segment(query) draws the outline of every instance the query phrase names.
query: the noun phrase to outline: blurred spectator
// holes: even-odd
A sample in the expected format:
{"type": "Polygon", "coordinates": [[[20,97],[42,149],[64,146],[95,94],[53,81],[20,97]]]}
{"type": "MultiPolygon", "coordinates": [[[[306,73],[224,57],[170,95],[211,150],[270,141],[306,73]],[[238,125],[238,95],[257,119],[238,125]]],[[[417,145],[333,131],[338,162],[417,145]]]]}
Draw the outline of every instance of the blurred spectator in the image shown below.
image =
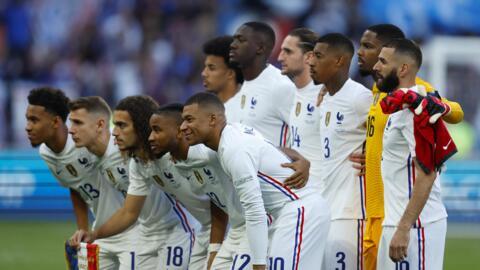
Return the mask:
{"type": "MultiPolygon", "coordinates": [[[[24,116],[13,115],[19,110],[11,107],[22,106],[23,91],[28,91],[25,85],[51,85],[64,88],[75,96],[90,95],[101,95],[112,105],[125,96],[144,93],[152,96],[161,103],[184,100],[193,93],[202,90],[200,73],[203,65],[203,57],[200,46],[207,40],[220,34],[231,34],[241,24],[248,20],[262,20],[271,23],[275,29],[279,40],[291,29],[300,26],[309,27],[321,34],[334,31],[345,33],[357,42],[364,28],[372,23],[387,22],[398,24],[411,37],[424,39],[433,34],[472,34],[480,32],[479,2],[475,0],[452,1],[420,0],[395,1],[391,0],[259,0],[104,0],[1,0],[0,5],[0,122],[0,146],[27,145],[18,133],[22,123],[13,123],[24,116]]],[[[274,63],[278,51],[274,51],[271,58],[274,63]]],[[[468,107],[476,106],[467,99],[468,107]]]]}

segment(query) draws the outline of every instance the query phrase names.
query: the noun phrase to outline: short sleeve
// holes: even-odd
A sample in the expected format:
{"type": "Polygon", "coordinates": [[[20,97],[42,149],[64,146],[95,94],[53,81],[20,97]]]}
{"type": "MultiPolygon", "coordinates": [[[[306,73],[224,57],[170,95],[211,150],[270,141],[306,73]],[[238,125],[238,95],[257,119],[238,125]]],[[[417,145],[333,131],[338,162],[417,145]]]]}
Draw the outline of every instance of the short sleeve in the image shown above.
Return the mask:
{"type": "Polygon", "coordinates": [[[133,159],[131,159],[129,165],[129,182],[130,182],[127,193],[132,195],[139,196],[147,196],[150,192],[152,183],[150,179],[144,174],[145,170],[143,169],[141,164],[133,159]]]}
{"type": "Polygon", "coordinates": [[[408,144],[410,154],[411,154],[412,158],[416,156],[415,147],[416,147],[416,143],[414,133],[414,126],[413,113],[407,109],[402,111],[403,116],[402,123],[403,121],[403,125],[400,126],[401,133],[403,137],[404,137],[408,144]]]}
{"type": "Polygon", "coordinates": [[[373,97],[371,91],[367,90],[363,91],[362,91],[356,96],[355,103],[355,110],[357,115],[362,122],[362,123],[366,121],[367,119],[370,107],[372,105],[373,97]]]}
{"type": "Polygon", "coordinates": [[[58,176],[56,173],[56,169],[54,163],[53,165],[52,159],[48,154],[47,150],[45,149],[45,145],[42,144],[39,149],[39,154],[46,164],[49,170],[53,176],[62,187],[64,187],[69,188],[70,186],[64,181],[60,178],[58,176]]]}
{"type": "Polygon", "coordinates": [[[295,88],[293,84],[283,83],[274,91],[273,90],[273,95],[272,104],[274,104],[278,114],[281,120],[289,125],[290,119],[290,115],[295,97],[295,88]]]}

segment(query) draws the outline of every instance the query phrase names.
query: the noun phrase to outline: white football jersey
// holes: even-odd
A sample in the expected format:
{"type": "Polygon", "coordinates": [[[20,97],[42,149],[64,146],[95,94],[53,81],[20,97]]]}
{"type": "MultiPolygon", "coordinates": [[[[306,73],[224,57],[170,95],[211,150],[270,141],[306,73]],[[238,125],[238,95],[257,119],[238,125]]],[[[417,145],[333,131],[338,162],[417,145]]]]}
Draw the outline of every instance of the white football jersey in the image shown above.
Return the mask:
{"type": "Polygon", "coordinates": [[[243,226],[245,223],[244,212],[231,180],[224,171],[218,159],[217,153],[202,144],[198,144],[190,147],[188,153],[188,160],[176,161],[175,166],[181,174],[185,176],[193,191],[200,194],[205,194],[209,196],[211,201],[218,207],[228,214],[229,218],[229,223],[232,228],[243,226]]]}
{"type": "MultiPolygon", "coordinates": [[[[384,130],[382,160],[381,166],[384,186],[385,212],[385,218],[383,224],[386,226],[396,226],[400,220],[410,199],[415,181],[416,171],[414,160],[415,156],[414,115],[409,109],[404,109],[389,116],[387,124],[384,130]]],[[[428,199],[419,217],[413,227],[418,228],[448,216],[441,198],[441,188],[440,181],[437,179],[434,183],[428,199]]],[[[417,87],[409,88],[417,92],[417,87]]]]}
{"type": "Polygon", "coordinates": [[[310,161],[310,178],[306,185],[311,185],[323,191],[323,185],[321,181],[321,163],[323,151],[320,136],[319,113],[319,109],[316,105],[319,92],[323,85],[315,85],[312,80],[307,86],[296,91],[294,103],[290,115],[290,147],[298,152],[310,161]]]}
{"type": "Polygon", "coordinates": [[[132,165],[136,163],[140,164],[142,173],[141,181],[135,181],[133,177],[130,178],[129,194],[138,195],[144,195],[151,191],[150,190],[152,184],[164,191],[171,203],[176,204],[178,200],[199,223],[205,227],[209,227],[211,222],[210,203],[210,199],[207,195],[195,193],[187,182],[188,180],[180,174],[175,167],[170,155],[167,153],[162,157],[153,161],[143,164],[135,160],[131,165],[130,169],[132,170],[132,165]]]}
{"type": "Polygon", "coordinates": [[[183,210],[171,197],[161,190],[152,185],[155,180],[155,168],[152,163],[145,164],[131,157],[129,164],[129,174],[130,184],[128,190],[128,194],[139,196],[147,196],[141,213],[138,220],[140,225],[140,231],[145,235],[154,237],[156,236],[160,237],[165,231],[169,231],[173,226],[182,226],[186,233],[191,233],[193,228],[183,210]]]}
{"type": "Polygon", "coordinates": [[[117,190],[121,191],[124,196],[126,196],[128,188],[129,183],[128,174],[128,159],[123,157],[122,156],[120,151],[114,142],[114,136],[110,135],[109,144],[108,142],[107,148],[103,156],[98,158],[98,169],[104,178],[110,182],[117,190]]]}
{"type": "Polygon", "coordinates": [[[250,81],[244,81],[239,92],[236,94],[240,98],[233,100],[236,104],[228,111],[227,121],[230,123],[235,122],[239,122],[254,128],[269,140],[277,146],[286,146],[288,137],[288,122],[291,108],[295,93],[295,86],[289,78],[281,74],[281,71],[272,65],[268,64],[258,77],[250,81]],[[228,119],[229,115],[235,115],[235,121],[228,119]]]}
{"type": "Polygon", "coordinates": [[[52,173],[61,185],[72,189],[78,192],[82,198],[88,205],[94,216],[93,229],[97,228],[110,218],[118,209],[122,207],[124,200],[124,196],[107,181],[103,180],[97,169],[97,157],[89,152],[86,148],[76,148],[74,143],[69,134],[64,149],[59,153],[55,153],[44,144],[40,145],[40,155],[47,165],[52,173]]]}
{"type": "MultiPolygon", "coordinates": [[[[139,223],[139,230],[144,236],[158,238],[161,233],[165,233],[166,230],[170,231],[171,228],[180,224],[180,221],[174,212],[174,209],[164,193],[160,190],[152,187],[150,192],[146,198],[142,211],[138,219],[139,223]]],[[[126,196],[129,184],[129,169],[131,158],[126,158],[122,156],[120,151],[114,143],[114,137],[110,136],[109,144],[103,156],[99,158],[98,168],[105,180],[108,181],[126,196]]],[[[138,177],[139,173],[136,171],[130,176],[138,177]]],[[[141,169],[137,167],[135,169],[141,169]]]]}
{"type": "Polygon", "coordinates": [[[365,182],[363,177],[357,176],[358,171],[352,167],[352,163],[348,158],[351,153],[357,151],[361,151],[366,138],[366,128],[365,124],[370,106],[372,102],[372,95],[371,91],[355,81],[348,79],[339,91],[332,96],[328,92],[325,96],[320,107],[320,132],[321,138],[320,143],[322,147],[321,161],[322,181],[324,184],[324,190],[323,194],[331,208],[331,214],[332,220],[339,219],[365,219],[365,182]]]}
{"type": "Polygon", "coordinates": [[[226,118],[229,123],[233,123],[238,122],[240,121],[238,117],[240,115],[238,115],[236,110],[238,106],[239,103],[240,105],[240,96],[238,92],[236,94],[224,103],[225,111],[226,118]]]}
{"type": "Polygon", "coordinates": [[[282,184],[284,180],[294,173],[292,169],[280,167],[281,163],[291,162],[287,156],[270,143],[257,135],[253,128],[238,125],[227,125],[222,132],[218,149],[219,160],[224,170],[231,179],[238,195],[245,212],[246,228],[253,259],[253,264],[264,263],[267,256],[268,234],[266,212],[276,217],[287,202],[294,201],[307,194],[309,189],[305,188],[298,190],[292,190],[282,184]]]}

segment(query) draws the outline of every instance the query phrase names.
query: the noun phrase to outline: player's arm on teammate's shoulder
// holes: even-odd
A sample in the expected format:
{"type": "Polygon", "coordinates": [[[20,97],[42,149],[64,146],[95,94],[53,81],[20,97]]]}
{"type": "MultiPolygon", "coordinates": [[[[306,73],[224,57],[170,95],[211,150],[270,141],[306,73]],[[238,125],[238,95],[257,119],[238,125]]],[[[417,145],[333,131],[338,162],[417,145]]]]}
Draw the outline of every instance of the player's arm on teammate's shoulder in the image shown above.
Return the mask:
{"type": "Polygon", "coordinates": [[[89,228],[88,211],[88,206],[82,198],[78,192],[70,188],[70,197],[72,202],[74,213],[76,218],[77,228],[79,230],[88,230],[89,228]]]}
{"type": "Polygon", "coordinates": [[[306,185],[309,178],[310,161],[308,160],[295,150],[288,148],[281,148],[280,150],[286,154],[293,161],[290,163],[284,163],[280,166],[293,169],[295,172],[289,177],[285,180],[284,184],[290,187],[295,188],[300,188],[306,185]]]}
{"type": "Polygon", "coordinates": [[[211,224],[210,239],[210,243],[208,248],[208,252],[207,269],[209,270],[217,253],[219,250],[223,241],[227,227],[228,221],[228,215],[219,208],[211,201],[211,224]]]}
{"type": "Polygon", "coordinates": [[[395,232],[392,238],[389,248],[389,257],[395,262],[403,260],[407,255],[410,231],[412,226],[418,218],[426,203],[429,197],[432,187],[437,176],[436,171],[433,171],[427,174],[418,164],[418,162],[415,162],[416,174],[416,180],[413,187],[412,195],[402,216],[395,232]]]}
{"type": "Polygon", "coordinates": [[[127,194],[124,205],[113,214],[108,221],[105,222],[101,227],[96,230],[92,231],[79,230],[70,238],[70,243],[73,247],[78,246],[82,242],[92,242],[97,239],[109,237],[120,233],[124,231],[136,222],[145,202],[146,196],[139,196],[127,194]]]}

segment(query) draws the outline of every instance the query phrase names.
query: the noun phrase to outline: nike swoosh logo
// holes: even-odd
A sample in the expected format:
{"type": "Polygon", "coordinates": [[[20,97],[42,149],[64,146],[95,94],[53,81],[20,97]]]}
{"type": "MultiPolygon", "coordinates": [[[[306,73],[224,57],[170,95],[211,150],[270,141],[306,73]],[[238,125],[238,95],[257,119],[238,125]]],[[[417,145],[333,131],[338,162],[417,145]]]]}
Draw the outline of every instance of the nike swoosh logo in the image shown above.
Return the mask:
{"type": "Polygon", "coordinates": [[[451,138],[450,141],[446,144],[448,145],[443,146],[443,150],[447,150],[447,149],[452,141],[451,138]]]}

